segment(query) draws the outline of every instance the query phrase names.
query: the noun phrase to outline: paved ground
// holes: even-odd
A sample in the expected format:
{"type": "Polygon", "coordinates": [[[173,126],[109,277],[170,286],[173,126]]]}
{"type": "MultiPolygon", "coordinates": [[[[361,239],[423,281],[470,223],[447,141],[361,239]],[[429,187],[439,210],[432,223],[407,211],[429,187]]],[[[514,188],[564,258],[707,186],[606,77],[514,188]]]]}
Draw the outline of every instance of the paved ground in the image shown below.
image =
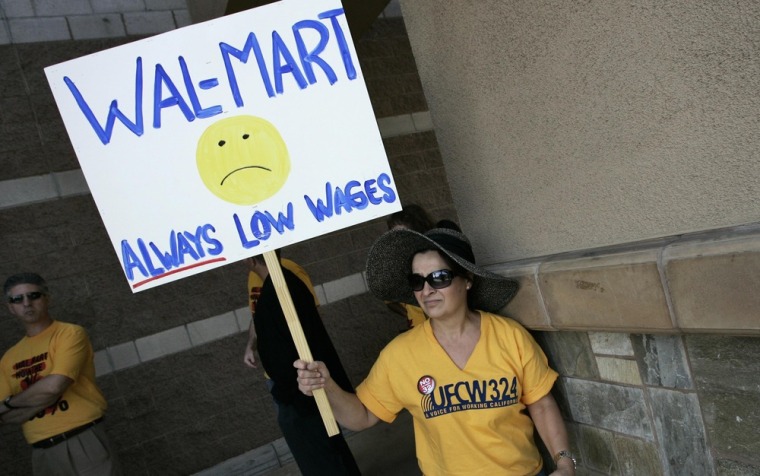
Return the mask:
{"type": "MultiPolygon", "coordinates": [[[[420,476],[420,472],[416,460],[411,416],[404,410],[392,424],[379,423],[373,427],[361,432],[347,434],[347,441],[362,472],[363,476],[420,476]]],[[[269,476],[300,476],[301,474],[295,463],[291,462],[282,467],[263,473],[269,476]]]]}
{"type": "MultiPolygon", "coordinates": [[[[364,476],[420,476],[415,453],[412,419],[409,413],[404,410],[392,424],[379,423],[373,427],[360,432],[346,432],[345,437],[364,476]]],[[[300,476],[301,474],[283,438],[253,450],[195,474],[194,476],[300,476]]]]}

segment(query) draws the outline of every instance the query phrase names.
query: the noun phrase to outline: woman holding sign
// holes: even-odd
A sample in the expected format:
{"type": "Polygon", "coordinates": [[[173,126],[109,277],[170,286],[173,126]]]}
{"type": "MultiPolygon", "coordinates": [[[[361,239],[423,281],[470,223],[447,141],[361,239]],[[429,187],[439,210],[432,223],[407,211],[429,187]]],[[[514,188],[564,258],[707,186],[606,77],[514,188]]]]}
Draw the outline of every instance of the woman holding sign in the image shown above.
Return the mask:
{"type": "Polygon", "coordinates": [[[372,426],[380,420],[391,423],[403,408],[413,415],[418,463],[425,475],[490,475],[497,474],[544,475],[541,458],[533,438],[534,424],[555,462],[555,475],[574,475],[575,461],[569,451],[566,429],[557,405],[550,392],[558,374],[548,366],[546,357],[529,333],[515,321],[491,313],[505,306],[517,290],[516,282],[476,266],[470,243],[464,234],[448,229],[433,229],[424,234],[409,230],[392,230],[381,236],[370,250],[367,265],[367,278],[370,289],[378,297],[386,301],[417,302],[429,317],[424,323],[398,336],[386,346],[356,394],[345,392],[333,381],[324,363],[297,361],[299,389],[307,395],[319,388],[325,389],[337,420],[348,429],[359,430],[372,426]]]}

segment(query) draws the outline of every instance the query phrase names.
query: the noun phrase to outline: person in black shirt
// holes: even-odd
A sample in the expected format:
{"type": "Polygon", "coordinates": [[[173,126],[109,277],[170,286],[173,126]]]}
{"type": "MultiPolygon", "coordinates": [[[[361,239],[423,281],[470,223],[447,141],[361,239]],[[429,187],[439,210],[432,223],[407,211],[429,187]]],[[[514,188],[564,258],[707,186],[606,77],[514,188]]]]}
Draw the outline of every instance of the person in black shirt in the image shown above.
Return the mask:
{"type": "MultiPolygon", "coordinates": [[[[292,363],[298,359],[297,349],[291,335],[271,277],[263,256],[249,258],[248,267],[262,279],[263,283],[256,305],[254,324],[260,361],[271,382],[271,393],[278,409],[277,418],[281,430],[299,468],[304,476],[318,475],[360,475],[360,470],[341,432],[329,438],[314,399],[306,396],[298,390],[297,372],[292,363]]],[[[329,362],[331,375],[342,389],[353,394],[354,390],[321,319],[313,297],[306,284],[288,269],[281,269],[308,345],[314,359],[329,362]]]]}

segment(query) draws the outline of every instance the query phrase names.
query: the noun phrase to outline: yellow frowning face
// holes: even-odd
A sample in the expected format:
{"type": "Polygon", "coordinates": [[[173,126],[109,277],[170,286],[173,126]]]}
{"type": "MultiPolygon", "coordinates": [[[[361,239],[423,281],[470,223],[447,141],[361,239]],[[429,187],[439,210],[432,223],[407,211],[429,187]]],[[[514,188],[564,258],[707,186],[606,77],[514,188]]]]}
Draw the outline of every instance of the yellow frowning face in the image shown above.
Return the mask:
{"type": "Polygon", "coordinates": [[[286,145],[279,132],[270,122],[256,116],[242,115],[220,120],[207,128],[199,139],[196,152],[196,161],[199,174],[206,187],[215,195],[225,201],[240,205],[254,205],[272,196],[282,188],[290,173],[290,160],[286,145]]]}

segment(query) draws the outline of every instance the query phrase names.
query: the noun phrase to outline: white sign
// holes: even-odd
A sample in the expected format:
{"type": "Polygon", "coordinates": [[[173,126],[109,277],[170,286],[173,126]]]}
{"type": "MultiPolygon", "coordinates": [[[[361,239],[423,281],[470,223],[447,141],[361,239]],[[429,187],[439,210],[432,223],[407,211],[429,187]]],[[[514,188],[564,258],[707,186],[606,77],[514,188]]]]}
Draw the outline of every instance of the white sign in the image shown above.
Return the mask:
{"type": "Polygon", "coordinates": [[[340,0],[286,0],[171,32],[45,68],[47,77],[83,171],[132,290],[136,292],[392,213],[401,207],[340,0]]]}

